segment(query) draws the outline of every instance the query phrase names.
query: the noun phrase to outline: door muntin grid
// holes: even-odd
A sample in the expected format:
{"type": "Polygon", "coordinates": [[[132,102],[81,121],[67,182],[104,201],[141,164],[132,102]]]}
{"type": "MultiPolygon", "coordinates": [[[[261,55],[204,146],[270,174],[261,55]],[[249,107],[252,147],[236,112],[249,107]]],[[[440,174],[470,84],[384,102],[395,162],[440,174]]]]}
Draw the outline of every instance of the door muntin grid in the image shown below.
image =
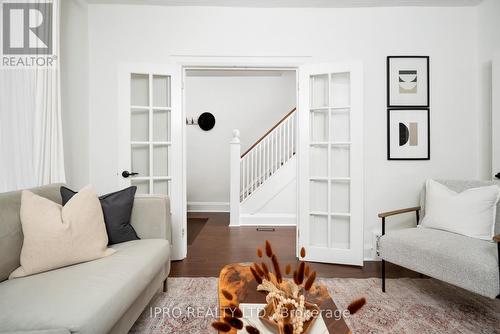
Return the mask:
{"type": "Polygon", "coordinates": [[[131,170],[140,174],[131,178],[131,185],[137,185],[137,194],[159,194],[170,195],[172,178],[172,172],[171,111],[171,75],[159,75],[151,73],[131,73],[130,80],[130,148],[131,170]]]}
{"type": "Polygon", "coordinates": [[[312,246],[325,247],[335,249],[351,249],[351,171],[351,131],[350,116],[351,112],[350,99],[350,72],[343,73],[328,73],[309,76],[310,84],[310,98],[309,115],[310,122],[309,135],[309,188],[310,198],[309,209],[310,239],[308,243],[312,246]]]}

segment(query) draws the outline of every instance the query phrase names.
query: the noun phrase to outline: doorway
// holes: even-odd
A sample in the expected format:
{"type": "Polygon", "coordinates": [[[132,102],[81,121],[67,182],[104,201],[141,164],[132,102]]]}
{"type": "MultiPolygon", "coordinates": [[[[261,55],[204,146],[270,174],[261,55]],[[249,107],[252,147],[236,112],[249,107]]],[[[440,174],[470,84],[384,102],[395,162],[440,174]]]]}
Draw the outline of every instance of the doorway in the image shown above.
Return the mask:
{"type": "MultiPolygon", "coordinates": [[[[200,235],[200,225],[206,224],[211,213],[221,213],[220,217],[228,216],[230,204],[230,146],[233,130],[238,129],[240,133],[241,155],[258,144],[261,139],[287,115],[296,108],[297,94],[296,71],[290,68],[283,68],[185,67],[184,72],[184,110],[186,121],[185,137],[187,217],[187,240],[193,240],[193,234],[200,235]],[[197,123],[199,116],[208,113],[213,114],[216,126],[206,132],[197,123]]],[[[254,192],[254,197],[259,197],[259,207],[246,216],[258,219],[251,223],[255,226],[262,225],[264,217],[292,217],[287,221],[287,225],[296,225],[297,209],[296,203],[297,199],[296,181],[291,182],[287,189],[281,189],[272,194],[262,195],[264,187],[264,178],[260,178],[260,193],[254,192]]],[[[243,208],[251,200],[241,197],[243,208]]],[[[296,165],[292,175],[296,179],[296,165]]],[[[278,224],[283,220],[274,219],[278,224]]]]}
{"type": "MultiPolygon", "coordinates": [[[[273,133],[272,140],[264,141],[260,139],[251,147],[253,154],[246,165],[241,166],[241,175],[248,177],[240,183],[243,194],[235,191],[236,197],[255,196],[271,178],[269,172],[283,171],[282,166],[291,166],[286,159],[296,160],[296,168],[291,168],[296,179],[295,195],[296,213],[296,243],[292,242],[296,249],[303,246],[308,248],[306,261],[362,265],[363,261],[363,93],[362,64],[358,62],[313,64],[296,63],[289,68],[250,67],[199,67],[181,61],[174,63],[157,65],[147,64],[125,64],[121,66],[119,80],[119,122],[120,134],[118,151],[119,159],[118,184],[122,186],[133,184],[138,186],[138,193],[155,194],[158,188],[170,195],[172,219],[172,259],[177,260],[185,259],[187,252],[187,186],[186,179],[187,165],[186,134],[190,116],[193,124],[201,109],[188,116],[185,106],[187,71],[196,71],[238,71],[248,73],[252,72],[296,70],[297,111],[284,118],[264,136],[273,133]],[[298,139],[289,142],[290,134],[298,139]],[[159,134],[167,137],[155,138],[159,134]]],[[[202,177],[201,183],[214,179],[205,176],[209,161],[219,163],[212,153],[203,158],[196,175],[202,177]]],[[[250,109],[244,115],[251,115],[259,98],[242,99],[250,109]]],[[[204,152],[225,144],[221,141],[206,148],[204,152]]],[[[200,134],[201,143],[207,141],[209,132],[200,134]]],[[[209,201],[216,205],[227,203],[216,198],[209,201]]],[[[229,146],[231,128],[224,142],[229,146]]],[[[233,109],[229,119],[238,119],[233,109]]],[[[258,138],[261,133],[246,131],[258,138]]],[[[242,160],[240,154],[235,154],[237,163],[242,160]]],[[[224,64],[234,63],[234,58],[224,64]]],[[[260,205],[252,205],[252,211],[260,205]]],[[[247,120],[241,127],[249,125],[247,120]]]]}

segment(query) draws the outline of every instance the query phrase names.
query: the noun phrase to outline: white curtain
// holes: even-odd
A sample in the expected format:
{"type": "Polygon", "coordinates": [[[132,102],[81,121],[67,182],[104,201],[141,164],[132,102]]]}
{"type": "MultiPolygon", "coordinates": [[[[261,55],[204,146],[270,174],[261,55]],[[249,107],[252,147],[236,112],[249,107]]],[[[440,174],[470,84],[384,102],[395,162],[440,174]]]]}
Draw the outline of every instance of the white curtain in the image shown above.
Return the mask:
{"type": "MultiPolygon", "coordinates": [[[[56,64],[52,67],[18,68],[0,69],[0,192],[26,188],[57,182],[65,182],[61,113],[60,76],[59,57],[56,64]]],[[[53,30],[55,28],[55,38],[53,42],[53,51],[55,55],[59,56],[60,0],[54,0],[53,30]]]]}

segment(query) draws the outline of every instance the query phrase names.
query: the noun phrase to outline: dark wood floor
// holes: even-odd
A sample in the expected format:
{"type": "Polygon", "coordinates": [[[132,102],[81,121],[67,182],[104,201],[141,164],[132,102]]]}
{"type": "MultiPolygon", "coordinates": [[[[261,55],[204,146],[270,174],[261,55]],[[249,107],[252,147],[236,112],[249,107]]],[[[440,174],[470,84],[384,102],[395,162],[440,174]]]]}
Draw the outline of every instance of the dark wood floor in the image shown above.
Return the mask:
{"type": "MultiPolygon", "coordinates": [[[[296,231],[294,227],[283,227],[277,228],[273,231],[257,231],[255,227],[249,227],[229,228],[229,213],[189,213],[188,218],[188,235],[189,233],[189,218],[208,218],[207,222],[192,244],[188,246],[188,257],[182,261],[174,261],[172,265],[170,276],[175,277],[218,277],[221,268],[228,263],[252,262],[257,260],[256,249],[264,244],[265,239],[270,241],[283,266],[289,263],[294,264],[298,261],[295,256],[295,245],[296,231]]],[[[374,261],[366,261],[363,267],[314,263],[310,264],[320,277],[348,277],[357,278],[380,277],[380,262],[374,261]]],[[[387,277],[418,277],[418,274],[408,270],[388,263],[386,269],[387,277]]]]}

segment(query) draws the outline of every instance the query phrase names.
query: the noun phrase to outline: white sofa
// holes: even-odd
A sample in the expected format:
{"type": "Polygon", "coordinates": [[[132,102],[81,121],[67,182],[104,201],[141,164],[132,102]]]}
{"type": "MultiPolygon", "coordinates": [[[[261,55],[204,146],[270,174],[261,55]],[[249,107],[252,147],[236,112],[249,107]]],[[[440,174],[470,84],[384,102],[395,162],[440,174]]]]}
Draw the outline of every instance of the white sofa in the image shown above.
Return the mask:
{"type": "MultiPolygon", "coordinates": [[[[116,333],[127,333],[154,295],[166,282],[170,269],[170,211],[168,198],[163,196],[135,197],[131,223],[141,239],[112,245],[118,251],[111,256],[42,273],[12,280],[7,280],[9,274],[19,266],[19,258],[23,239],[19,212],[21,191],[0,194],[0,333],[60,334],[67,333],[93,334],[116,333]]],[[[61,204],[60,185],[56,184],[30,190],[36,193],[61,204]]]]}

